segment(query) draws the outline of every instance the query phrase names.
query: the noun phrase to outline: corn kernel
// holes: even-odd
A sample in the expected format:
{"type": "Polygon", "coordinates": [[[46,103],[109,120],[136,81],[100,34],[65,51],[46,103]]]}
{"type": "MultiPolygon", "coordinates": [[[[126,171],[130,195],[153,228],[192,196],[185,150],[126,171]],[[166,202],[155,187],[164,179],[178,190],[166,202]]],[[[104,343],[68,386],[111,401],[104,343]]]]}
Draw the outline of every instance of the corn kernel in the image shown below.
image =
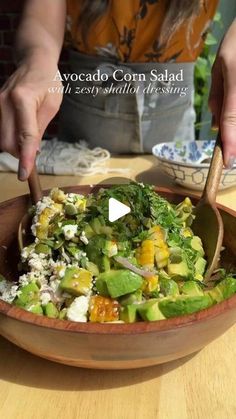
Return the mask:
{"type": "Polygon", "coordinates": [[[159,287],[158,280],[158,276],[153,276],[151,277],[145,278],[144,281],[143,285],[142,290],[144,293],[148,294],[158,289],[159,287]]]}
{"type": "Polygon", "coordinates": [[[111,322],[119,320],[119,305],[118,301],[105,297],[98,295],[90,297],[89,314],[90,312],[89,320],[92,322],[111,322]]]}
{"type": "Polygon", "coordinates": [[[36,237],[40,239],[44,239],[47,238],[48,234],[49,223],[55,215],[61,212],[62,208],[62,204],[56,203],[50,207],[46,207],[39,216],[38,219],[38,224],[36,227],[36,237]]]}
{"type": "Polygon", "coordinates": [[[154,244],[153,240],[151,240],[147,239],[142,242],[140,247],[138,248],[136,252],[136,256],[137,260],[140,265],[148,268],[152,268],[154,265],[154,244]]]}
{"type": "Polygon", "coordinates": [[[58,188],[53,188],[51,191],[50,196],[53,201],[57,203],[61,203],[65,201],[66,197],[66,196],[63,191],[58,188]]]}

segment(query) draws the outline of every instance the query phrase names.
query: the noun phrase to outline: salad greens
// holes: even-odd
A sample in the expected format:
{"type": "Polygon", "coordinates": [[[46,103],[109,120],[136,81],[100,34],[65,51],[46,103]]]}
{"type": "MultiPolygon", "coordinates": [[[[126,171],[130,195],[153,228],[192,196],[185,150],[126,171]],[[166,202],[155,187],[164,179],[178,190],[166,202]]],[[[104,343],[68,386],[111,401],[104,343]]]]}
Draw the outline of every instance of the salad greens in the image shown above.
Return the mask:
{"type": "Polygon", "coordinates": [[[100,189],[97,194],[84,195],[71,193],[67,194],[58,189],[54,189],[33,208],[32,243],[22,250],[20,273],[18,282],[13,284],[0,277],[0,298],[31,312],[49,317],[81,322],[119,322],[154,321],[195,312],[211,306],[236,293],[236,280],[233,275],[227,275],[223,270],[219,271],[217,280],[207,289],[203,282],[206,261],[201,239],[195,235],[191,229],[191,224],[194,218],[194,208],[189,198],[175,206],[157,194],[152,186],[132,182],[128,184],[114,186],[108,189],[100,189]],[[115,222],[109,222],[108,211],[110,198],[115,198],[131,208],[131,212],[115,222]]]}

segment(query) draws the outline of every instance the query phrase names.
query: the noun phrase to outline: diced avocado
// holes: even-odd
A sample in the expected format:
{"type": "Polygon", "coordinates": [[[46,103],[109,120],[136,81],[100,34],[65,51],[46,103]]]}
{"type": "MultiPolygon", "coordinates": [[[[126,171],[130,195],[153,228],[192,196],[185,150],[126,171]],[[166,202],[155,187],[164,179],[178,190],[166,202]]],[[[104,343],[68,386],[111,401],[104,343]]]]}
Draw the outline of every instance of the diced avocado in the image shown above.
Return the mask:
{"type": "Polygon", "coordinates": [[[214,303],[218,303],[222,301],[223,301],[224,298],[221,290],[217,285],[216,287],[212,288],[212,289],[205,292],[205,294],[208,294],[211,298],[213,302],[214,303]]]}
{"type": "Polygon", "coordinates": [[[191,296],[199,296],[204,295],[204,293],[201,287],[194,281],[186,281],[183,285],[181,289],[182,293],[191,296]]]}
{"type": "Polygon", "coordinates": [[[170,249],[170,253],[169,260],[170,258],[170,263],[177,264],[181,262],[182,262],[183,259],[182,254],[182,250],[181,248],[176,246],[177,247],[171,247],[170,249]]]}
{"type": "Polygon", "coordinates": [[[74,204],[78,209],[80,212],[84,212],[86,208],[87,200],[86,198],[81,195],[82,196],[78,196],[75,202],[74,203],[74,204]]]}
{"type": "Polygon", "coordinates": [[[131,246],[130,242],[126,240],[119,242],[117,242],[117,244],[119,255],[125,256],[129,255],[130,257],[131,246]]]}
{"type": "Polygon", "coordinates": [[[201,256],[204,256],[205,253],[203,247],[202,242],[200,238],[201,237],[195,236],[193,236],[190,243],[191,243],[191,247],[195,250],[199,252],[201,256]]]}
{"type": "Polygon", "coordinates": [[[139,289],[133,293],[124,295],[125,296],[120,297],[119,302],[122,306],[130,305],[134,303],[141,302],[142,300],[142,291],[143,290],[139,289]]]}
{"type": "Polygon", "coordinates": [[[98,276],[99,274],[99,270],[97,266],[92,262],[86,260],[86,269],[94,276],[98,276]]]}
{"type": "Polygon", "coordinates": [[[61,289],[71,294],[76,296],[83,295],[87,295],[90,289],[91,289],[92,281],[92,273],[82,268],[74,267],[69,267],[67,268],[66,269],[65,274],[61,281],[60,286],[61,289]]]}
{"type": "Polygon", "coordinates": [[[213,304],[210,298],[207,294],[200,296],[189,296],[181,295],[177,297],[169,297],[165,299],[160,300],[159,305],[160,310],[167,318],[189,314],[199,311],[208,307],[213,304]]]}
{"type": "Polygon", "coordinates": [[[107,283],[101,276],[103,274],[99,275],[97,279],[95,284],[98,292],[101,295],[105,297],[109,297],[110,295],[108,290],[107,283]]]}
{"type": "Polygon", "coordinates": [[[222,292],[224,300],[230,297],[234,294],[236,293],[236,279],[232,277],[227,277],[218,284],[217,287],[222,292]]]}
{"type": "Polygon", "coordinates": [[[70,246],[65,244],[65,247],[69,254],[74,257],[78,254],[78,247],[74,246],[70,246]]]}
{"type": "Polygon", "coordinates": [[[71,216],[73,216],[77,214],[78,213],[78,209],[75,205],[71,203],[67,203],[65,206],[65,214],[71,216]]]}
{"type": "Polygon", "coordinates": [[[91,237],[86,247],[86,251],[88,259],[95,264],[98,268],[101,273],[110,269],[110,262],[108,256],[104,255],[104,251],[106,243],[106,239],[105,237],[100,235],[96,235],[96,236],[91,237]]]}
{"type": "Polygon", "coordinates": [[[39,244],[36,244],[35,248],[35,252],[38,254],[42,253],[43,254],[49,254],[51,253],[51,249],[48,245],[41,243],[37,243],[39,244]]]}
{"type": "Polygon", "coordinates": [[[103,295],[102,292],[104,292],[104,286],[101,286],[103,281],[106,283],[107,289],[109,294],[112,298],[116,298],[133,292],[140,288],[143,282],[143,280],[141,276],[129,270],[123,269],[118,270],[111,270],[107,272],[100,274],[96,282],[96,286],[100,294],[103,295]]]}
{"type": "Polygon", "coordinates": [[[20,294],[14,301],[14,303],[15,305],[23,307],[33,301],[39,301],[39,288],[36,283],[32,282],[20,288],[21,293],[20,294]]]}
{"type": "Polygon", "coordinates": [[[204,274],[207,262],[203,257],[199,257],[195,263],[195,267],[196,273],[202,275],[204,274]]]}
{"type": "Polygon", "coordinates": [[[30,303],[25,305],[24,308],[26,310],[32,313],[40,315],[43,315],[43,310],[40,302],[35,302],[37,303],[32,302],[30,303]]]}
{"type": "Polygon", "coordinates": [[[51,248],[54,248],[55,242],[53,239],[47,239],[45,240],[44,240],[41,242],[51,248]]]}
{"type": "Polygon", "coordinates": [[[5,281],[5,277],[4,276],[0,274],[0,282],[5,281]]]}
{"type": "Polygon", "coordinates": [[[111,237],[113,232],[113,230],[111,226],[107,226],[103,217],[98,217],[100,218],[94,218],[90,223],[90,228],[92,229],[93,233],[94,235],[94,233],[98,235],[104,235],[108,237],[111,237]]]}
{"type": "Polygon", "coordinates": [[[179,289],[177,284],[174,280],[162,277],[161,276],[159,281],[160,283],[160,292],[164,294],[165,296],[174,295],[178,295],[179,293],[179,289]]]}
{"type": "Polygon", "coordinates": [[[165,317],[159,307],[159,300],[157,299],[150,299],[150,300],[144,303],[140,304],[137,305],[137,310],[142,319],[146,321],[155,321],[165,319],[165,317]]]}
{"type": "Polygon", "coordinates": [[[187,226],[191,225],[192,218],[191,214],[192,210],[192,205],[191,201],[187,196],[181,203],[176,206],[176,210],[178,217],[182,220],[183,224],[185,222],[184,226],[185,225],[187,225],[187,226]]]}
{"type": "Polygon", "coordinates": [[[61,246],[62,248],[62,246],[64,242],[64,238],[60,237],[55,241],[54,250],[55,250],[59,249],[61,246]]]}
{"type": "Polygon", "coordinates": [[[44,312],[47,317],[54,318],[58,318],[59,316],[59,312],[57,308],[52,302],[48,302],[44,307],[44,312]]]}
{"type": "Polygon", "coordinates": [[[175,278],[176,280],[179,279],[187,279],[189,274],[189,271],[187,263],[185,260],[181,260],[183,261],[179,263],[170,263],[169,261],[167,268],[168,275],[175,278]]]}
{"type": "Polygon", "coordinates": [[[90,225],[94,232],[98,235],[100,234],[100,229],[102,225],[99,219],[98,218],[94,218],[90,221],[90,225]]]}
{"type": "Polygon", "coordinates": [[[112,237],[113,230],[111,226],[109,226],[103,225],[105,226],[101,226],[100,229],[100,234],[102,234],[108,237],[112,237]]]}
{"type": "Polygon", "coordinates": [[[125,307],[121,307],[120,314],[119,318],[126,323],[133,323],[137,321],[137,305],[133,304],[129,304],[131,305],[126,305],[125,307]]]}
{"type": "Polygon", "coordinates": [[[236,293],[236,279],[232,277],[227,277],[210,290],[207,291],[214,303],[218,303],[230,297],[234,294],[236,293]]]}
{"type": "Polygon", "coordinates": [[[89,239],[95,234],[93,229],[92,228],[89,224],[85,224],[87,225],[84,227],[85,236],[89,239]]]}
{"type": "Polygon", "coordinates": [[[59,319],[62,319],[60,320],[65,319],[66,319],[67,312],[67,308],[63,308],[59,313],[59,319]]]}
{"type": "Polygon", "coordinates": [[[110,261],[108,256],[104,255],[100,257],[99,268],[99,269],[101,272],[105,272],[110,270],[110,261]]]}

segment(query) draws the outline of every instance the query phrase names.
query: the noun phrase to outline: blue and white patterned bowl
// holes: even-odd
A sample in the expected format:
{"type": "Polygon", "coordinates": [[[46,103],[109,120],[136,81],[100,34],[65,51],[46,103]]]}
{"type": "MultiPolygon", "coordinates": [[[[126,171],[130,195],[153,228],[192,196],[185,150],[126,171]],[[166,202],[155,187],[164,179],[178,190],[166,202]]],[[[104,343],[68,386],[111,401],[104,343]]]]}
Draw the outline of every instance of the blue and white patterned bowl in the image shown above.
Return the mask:
{"type": "MultiPolygon", "coordinates": [[[[208,140],[206,141],[192,141],[194,142],[181,141],[165,143],[161,143],[154,146],[152,150],[153,155],[158,159],[160,168],[178,184],[189,189],[199,190],[203,190],[206,180],[209,167],[209,162],[203,162],[207,159],[211,158],[215,142],[214,140],[208,140]]],[[[236,185],[236,163],[232,169],[223,169],[220,185],[220,189],[225,189],[236,185]]]]}

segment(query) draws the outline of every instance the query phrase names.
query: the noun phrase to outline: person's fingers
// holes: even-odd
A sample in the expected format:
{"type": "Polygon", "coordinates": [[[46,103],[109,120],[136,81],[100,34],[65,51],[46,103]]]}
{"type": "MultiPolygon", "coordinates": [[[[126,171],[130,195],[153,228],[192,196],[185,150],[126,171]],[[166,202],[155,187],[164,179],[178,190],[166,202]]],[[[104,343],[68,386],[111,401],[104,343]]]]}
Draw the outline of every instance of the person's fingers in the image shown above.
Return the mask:
{"type": "Polygon", "coordinates": [[[210,90],[208,103],[211,111],[212,113],[212,128],[218,128],[220,124],[221,112],[223,102],[224,94],[223,76],[222,75],[221,61],[219,57],[217,57],[213,66],[212,69],[211,87],[210,90]]]}
{"type": "Polygon", "coordinates": [[[35,98],[30,95],[26,96],[25,95],[26,92],[18,88],[12,91],[11,95],[14,105],[15,110],[16,126],[17,131],[16,135],[19,146],[19,153],[20,157],[19,162],[19,167],[18,178],[23,181],[27,179],[31,172],[33,167],[38,146],[40,139],[40,134],[38,126],[37,115],[37,104],[35,98]]]}
{"type": "Polygon", "coordinates": [[[62,97],[58,96],[58,97],[54,99],[53,97],[47,96],[42,104],[39,109],[37,115],[39,131],[40,131],[40,134],[42,137],[48,125],[55,116],[59,109],[61,103],[62,97]]]}
{"type": "Polygon", "coordinates": [[[14,109],[10,100],[8,96],[4,91],[0,95],[0,117],[1,115],[0,122],[0,140],[1,150],[9,153],[17,157],[19,152],[15,139],[15,126],[14,109]]]}
{"type": "Polygon", "coordinates": [[[236,68],[229,71],[225,70],[224,75],[224,99],[221,114],[221,119],[220,124],[222,140],[224,148],[224,162],[227,167],[231,167],[236,157],[236,68]]]}

